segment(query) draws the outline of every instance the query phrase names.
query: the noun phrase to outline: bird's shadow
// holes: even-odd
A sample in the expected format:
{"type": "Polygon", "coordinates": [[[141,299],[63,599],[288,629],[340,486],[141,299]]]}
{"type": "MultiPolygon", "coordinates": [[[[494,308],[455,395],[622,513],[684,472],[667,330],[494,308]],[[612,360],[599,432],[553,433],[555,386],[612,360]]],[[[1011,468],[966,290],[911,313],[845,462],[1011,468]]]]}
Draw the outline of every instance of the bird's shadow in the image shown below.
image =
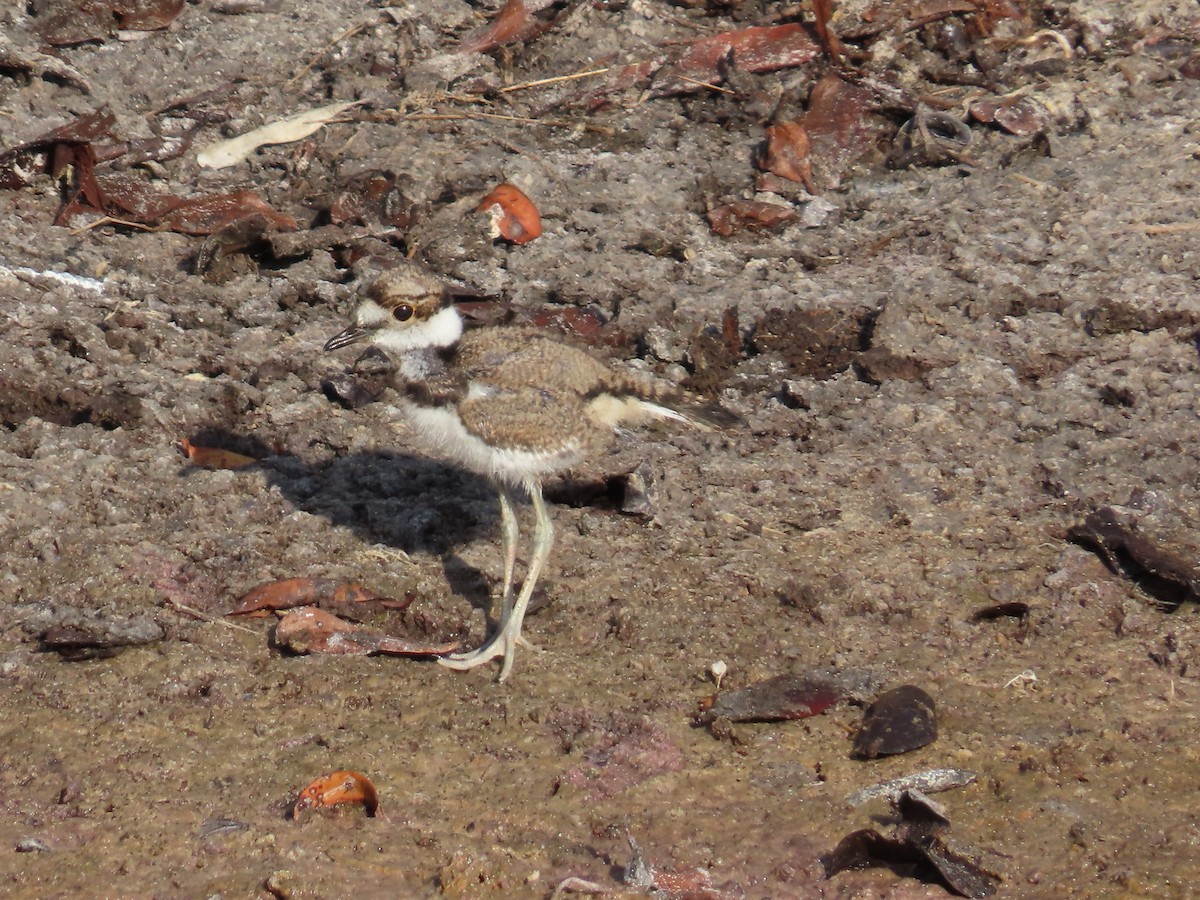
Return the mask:
{"type": "MultiPolygon", "coordinates": [[[[324,518],[335,527],[349,529],[365,546],[382,545],[413,555],[438,556],[451,591],[477,608],[488,612],[499,589],[500,571],[487,574],[463,560],[457,550],[482,536],[500,542],[498,496],[490,480],[438,458],[395,452],[364,452],[341,455],[327,462],[310,463],[294,455],[274,455],[275,450],[261,442],[217,428],[208,428],[190,438],[196,444],[230,450],[259,459],[257,465],[293,508],[324,518]]],[[[546,484],[544,493],[552,504],[617,509],[621,494],[619,483],[611,479],[558,480],[546,484]]],[[[519,556],[526,552],[532,529],[532,515],[525,504],[517,511],[522,523],[519,556]]]]}
{"type": "Polygon", "coordinates": [[[498,534],[499,511],[496,491],[486,479],[448,463],[403,453],[363,452],[340,456],[327,463],[312,465],[295,456],[272,456],[261,462],[269,480],[296,509],[326,519],[332,526],[349,529],[365,546],[379,544],[411,554],[440,557],[450,589],[479,609],[489,609],[492,595],[489,577],[463,560],[457,549],[485,534],[498,534]]]}

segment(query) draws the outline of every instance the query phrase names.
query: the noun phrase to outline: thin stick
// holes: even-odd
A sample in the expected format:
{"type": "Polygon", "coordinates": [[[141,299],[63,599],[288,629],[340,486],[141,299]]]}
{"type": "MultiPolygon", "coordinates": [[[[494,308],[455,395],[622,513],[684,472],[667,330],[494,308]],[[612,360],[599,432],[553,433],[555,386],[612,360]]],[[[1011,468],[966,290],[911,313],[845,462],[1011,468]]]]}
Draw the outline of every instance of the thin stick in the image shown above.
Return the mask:
{"type": "Polygon", "coordinates": [[[1178,222],[1174,223],[1153,224],[1141,223],[1132,223],[1117,228],[1107,229],[1100,233],[1108,236],[1141,232],[1149,236],[1168,234],[1186,233],[1200,230],[1200,222],[1178,222]]]}
{"type": "Polygon", "coordinates": [[[1015,181],[1033,186],[1040,190],[1046,190],[1051,189],[1051,185],[1021,174],[1015,174],[1010,176],[1015,181]]]}
{"type": "Polygon", "coordinates": [[[610,66],[567,75],[551,77],[512,85],[501,89],[500,93],[508,93],[551,84],[569,81],[606,73],[612,70],[610,66]]]}
{"type": "Polygon", "coordinates": [[[1156,225],[1133,226],[1140,227],[1148,235],[1184,233],[1200,230],[1200,222],[1181,222],[1156,225]]]}
{"type": "Polygon", "coordinates": [[[249,628],[218,617],[214,617],[192,608],[179,603],[171,598],[166,598],[163,603],[175,611],[194,617],[199,620],[242,631],[259,637],[259,632],[249,628]]]}
{"type": "Polygon", "coordinates": [[[77,236],[98,227],[108,224],[115,224],[150,232],[159,230],[157,227],[105,215],[81,227],[70,232],[71,236],[77,236]]]}
{"type": "Polygon", "coordinates": [[[733,95],[736,91],[713,84],[699,80],[680,74],[673,74],[671,77],[715,91],[733,95]]]}
{"type": "Polygon", "coordinates": [[[581,128],[588,131],[609,135],[615,134],[614,129],[607,127],[584,122],[578,122],[562,120],[550,120],[526,117],[487,113],[462,114],[407,114],[402,117],[407,120],[422,121],[453,121],[487,119],[506,121],[521,124],[541,125],[551,127],[581,128]]]}

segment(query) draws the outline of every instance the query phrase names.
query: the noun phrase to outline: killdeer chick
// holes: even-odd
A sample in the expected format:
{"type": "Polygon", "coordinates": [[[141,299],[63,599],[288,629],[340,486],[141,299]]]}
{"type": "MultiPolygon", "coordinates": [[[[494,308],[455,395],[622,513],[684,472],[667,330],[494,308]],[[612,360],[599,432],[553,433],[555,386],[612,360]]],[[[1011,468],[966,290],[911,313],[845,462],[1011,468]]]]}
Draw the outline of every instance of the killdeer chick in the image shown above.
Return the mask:
{"type": "Polygon", "coordinates": [[[398,365],[393,384],[401,396],[400,405],[420,438],[443,456],[489,479],[498,490],[504,567],[500,620],[495,634],[478,649],[438,659],[444,666],[465,671],[502,657],[501,683],[510,675],[518,646],[531,646],[522,636],[522,624],[532,593],[552,547],[554,529],[542,492],[542,480],[603,449],[617,426],[653,419],[674,420],[707,429],[733,423],[732,414],[649,380],[617,372],[587,352],[525,327],[485,327],[468,331],[440,281],[422,270],[409,266],[387,270],[374,281],[353,313],[353,324],[326,342],[327,351],[366,341],[391,354],[398,365]],[[513,585],[519,535],[515,493],[522,488],[529,495],[537,519],[526,577],[515,602],[513,585]]]}

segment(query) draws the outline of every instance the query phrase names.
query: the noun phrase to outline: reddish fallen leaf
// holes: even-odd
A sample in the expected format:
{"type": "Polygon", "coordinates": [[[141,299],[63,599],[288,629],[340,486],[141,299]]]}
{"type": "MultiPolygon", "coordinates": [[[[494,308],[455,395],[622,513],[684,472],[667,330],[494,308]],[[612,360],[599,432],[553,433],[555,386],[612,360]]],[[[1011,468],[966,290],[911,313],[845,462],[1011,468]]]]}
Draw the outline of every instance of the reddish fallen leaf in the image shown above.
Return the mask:
{"type": "Polygon", "coordinates": [[[240,469],[257,462],[255,458],[234,452],[218,448],[197,446],[185,438],[178,442],[179,447],[192,463],[202,468],[217,469],[240,469]]]}
{"type": "Polygon", "coordinates": [[[134,31],[149,31],[167,28],[186,8],[185,0],[111,0],[104,2],[97,0],[71,0],[59,5],[59,11],[45,20],[37,31],[48,45],[59,47],[111,39],[119,30],[134,31]]]}
{"type": "Polygon", "coordinates": [[[1011,19],[1021,21],[1027,26],[1031,26],[1031,5],[1018,3],[1013,0],[971,0],[976,10],[970,21],[971,30],[981,37],[988,37],[994,32],[996,24],[1003,19],[1011,19]]]}
{"type": "Polygon", "coordinates": [[[225,194],[209,195],[181,200],[161,221],[161,226],[169,230],[191,235],[208,235],[240,219],[255,215],[262,215],[270,225],[281,231],[295,231],[301,227],[293,217],[277,211],[253,191],[247,189],[225,194]]]}
{"type": "Polygon", "coordinates": [[[443,655],[459,648],[461,641],[433,643],[402,639],[348,623],[332,614],[313,607],[302,607],[287,614],[276,627],[275,638],[276,643],[296,653],[326,653],[338,655],[409,655],[430,656],[443,655]]]}
{"type": "Polygon", "coordinates": [[[700,90],[706,84],[717,84],[723,80],[722,69],[731,55],[737,70],[754,73],[767,72],[801,65],[815,59],[822,49],[805,26],[797,23],[775,26],[753,27],[703,38],[691,44],[687,50],[675,63],[659,70],[650,93],[654,97],[700,90]]]}
{"type": "MultiPolygon", "coordinates": [[[[132,176],[120,174],[98,176],[95,171],[97,155],[92,142],[108,133],[117,120],[110,110],[103,108],[76,119],[33,140],[0,153],[0,188],[19,189],[31,183],[36,177],[47,174],[55,177],[69,171],[73,180],[66,200],[54,219],[55,225],[67,225],[76,215],[95,214],[193,235],[210,234],[242,218],[260,215],[272,231],[294,231],[301,227],[295,219],[274,209],[254,192],[248,190],[183,199],[155,190],[132,176]]],[[[115,158],[111,151],[105,158],[115,158]]],[[[128,150],[136,145],[124,144],[128,150]]]]}
{"type": "MultiPolygon", "coordinates": [[[[91,204],[90,212],[101,208],[124,219],[149,224],[159,221],[178,206],[181,201],[172,194],[155,190],[139,177],[125,173],[98,176],[96,180],[99,188],[98,201],[91,204]]],[[[79,212],[90,211],[81,208],[79,212]]]]}
{"type": "Polygon", "coordinates": [[[485,52],[510,43],[527,41],[549,28],[552,22],[540,20],[535,14],[545,3],[528,3],[523,0],[508,0],[498,13],[484,26],[466,35],[458,47],[458,53],[485,52]]]}
{"type": "Polygon", "coordinates": [[[757,230],[774,228],[798,219],[798,214],[795,209],[777,204],[760,201],[744,200],[730,203],[710,209],[708,215],[710,226],[714,233],[726,237],[745,229],[757,230]]]}
{"type": "Polygon", "coordinates": [[[378,595],[356,582],[348,582],[319,578],[290,578],[263,584],[252,589],[239,599],[238,606],[225,615],[231,616],[246,615],[262,615],[277,610],[306,606],[316,606],[326,603],[339,605],[376,603],[383,608],[401,610],[410,605],[412,601],[411,597],[398,601],[378,595]]]}
{"type": "Polygon", "coordinates": [[[487,211],[492,219],[492,239],[501,238],[515,244],[521,245],[529,242],[540,236],[542,232],[540,216],[536,207],[530,199],[514,185],[503,182],[482,199],[477,207],[477,211],[487,211]]]}
{"type": "Polygon", "coordinates": [[[378,792],[370,779],[359,773],[342,769],[317,779],[303,789],[293,806],[291,816],[295,821],[304,811],[329,808],[338,805],[357,803],[363,804],[367,817],[375,817],[379,812],[379,803],[378,792]]]}
{"type": "Polygon", "coordinates": [[[761,168],[778,176],[792,181],[801,182],[810,193],[816,193],[810,156],[811,144],[808,134],[800,121],[789,121],[766,127],[767,140],[760,162],[761,168]]]}
{"type": "Polygon", "coordinates": [[[815,179],[821,187],[836,188],[853,163],[873,149],[884,127],[882,119],[872,114],[871,108],[873,96],[868,90],[845,80],[833,72],[828,72],[818,81],[811,92],[807,110],[801,120],[810,142],[810,157],[815,179]]]}
{"type": "Polygon", "coordinates": [[[1012,134],[1019,136],[1031,136],[1045,131],[1049,124],[1049,115],[1045,108],[1029,97],[1021,97],[1006,100],[984,99],[972,104],[969,109],[971,117],[976,121],[988,124],[995,124],[1012,134]]]}
{"type": "Polygon", "coordinates": [[[113,13],[121,30],[146,31],[166,29],[182,13],[186,6],[185,0],[123,0],[113,4],[113,13]]]}

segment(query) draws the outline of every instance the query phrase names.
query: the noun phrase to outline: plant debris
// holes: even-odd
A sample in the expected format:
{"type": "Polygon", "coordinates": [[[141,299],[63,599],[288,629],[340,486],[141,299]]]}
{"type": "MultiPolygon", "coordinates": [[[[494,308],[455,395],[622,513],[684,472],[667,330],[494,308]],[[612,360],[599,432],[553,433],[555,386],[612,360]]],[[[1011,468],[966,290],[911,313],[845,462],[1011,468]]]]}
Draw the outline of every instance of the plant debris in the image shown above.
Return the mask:
{"type": "Polygon", "coordinates": [[[711,873],[708,869],[696,866],[667,868],[651,864],[631,834],[628,838],[631,849],[631,860],[623,869],[623,881],[625,885],[650,894],[660,900],[733,900],[744,896],[741,891],[735,893],[713,885],[711,873]]]}
{"type": "Polygon", "coordinates": [[[196,159],[201,167],[219,169],[234,165],[244,160],[261,146],[289,143],[301,140],[315,132],[325,125],[339,120],[343,113],[360,103],[356,101],[330,104],[326,106],[301,112],[256,128],[237,137],[210,144],[198,151],[196,159]]]}
{"type": "Polygon", "coordinates": [[[67,47],[85,43],[109,40],[123,31],[154,31],[168,28],[186,9],[186,0],[53,0],[39,9],[39,15],[48,17],[37,28],[45,43],[54,47],[67,47]]]}
{"type": "Polygon", "coordinates": [[[1072,527],[1068,532],[1068,539],[1095,550],[1104,560],[1112,572],[1130,579],[1166,608],[1175,609],[1184,602],[1200,600],[1200,577],[1193,562],[1194,556],[1181,548],[1167,547],[1140,534],[1133,520],[1124,517],[1111,507],[1104,507],[1087,516],[1083,523],[1072,527]]]}
{"type": "Polygon", "coordinates": [[[741,72],[761,73],[798,66],[808,62],[820,55],[821,48],[806,26],[796,23],[768,26],[755,26],[705,37],[691,43],[677,59],[657,72],[649,93],[652,98],[693,92],[722,83],[731,64],[741,72]]]}
{"type": "Polygon", "coordinates": [[[848,796],[845,801],[849,806],[858,806],[875,799],[886,799],[895,804],[903,792],[913,790],[929,793],[944,791],[974,783],[977,777],[974,772],[956,769],[930,769],[871,786],[858,791],[848,796]]]}
{"type": "Polygon", "coordinates": [[[457,53],[483,53],[509,44],[529,41],[553,26],[555,6],[556,0],[508,0],[503,7],[487,24],[465,36],[457,49],[457,53]],[[550,7],[551,16],[543,18],[537,13],[550,7]]]}
{"type": "Polygon", "coordinates": [[[890,838],[873,829],[861,829],[845,836],[824,862],[828,879],[845,870],[884,866],[902,876],[913,877],[927,883],[941,884],[959,896],[981,898],[993,895],[1001,883],[1001,876],[981,866],[978,854],[951,840],[948,835],[949,821],[943,809],[918,791],[905,789],[893,804],[901,819],[890,838]]]}
{"type": "Polygon", "coordinates": [[[367,817],[376,817],[379,812],[379,799],[377,790],[368,777],[353,771],[341,770],[316,779],[303,789],[292,807],[291,818],[296,821],[305,812],[312,810],[322,810],[345,804],[362,804],[367,817]]]}
{"type": "Polygon", "coordinates": [[[978,622],[994,620],[1008,617],[1017,618],[1023,621],[1027,619],[1031,610],[1030,604],[1022,601],[1008,601],[985,606],[975,611],[971,617],[971,621],[978,622]]]}
{"type": "Polygon", "coordinates": [[[770,230],[798,220],[799,214],[794,208],[771,202],[752,200],[740,200],[711,208],[708,213],[708,219],[713,232],[723,237],[728,237],[741,230],[770,230]]]}
{"type": "Polygon", "coordinates": [[[26,632],[38,637],[40,651],[55,652],[65,660],[74,662],[109,658],[130,647],[142,646],[163,640],[166,636],[162,627],[152,618],[140,615],[118,616],[99,611],[87,612],[64,604],[33,603],[19,605],[13,608],[26,632]]]}

